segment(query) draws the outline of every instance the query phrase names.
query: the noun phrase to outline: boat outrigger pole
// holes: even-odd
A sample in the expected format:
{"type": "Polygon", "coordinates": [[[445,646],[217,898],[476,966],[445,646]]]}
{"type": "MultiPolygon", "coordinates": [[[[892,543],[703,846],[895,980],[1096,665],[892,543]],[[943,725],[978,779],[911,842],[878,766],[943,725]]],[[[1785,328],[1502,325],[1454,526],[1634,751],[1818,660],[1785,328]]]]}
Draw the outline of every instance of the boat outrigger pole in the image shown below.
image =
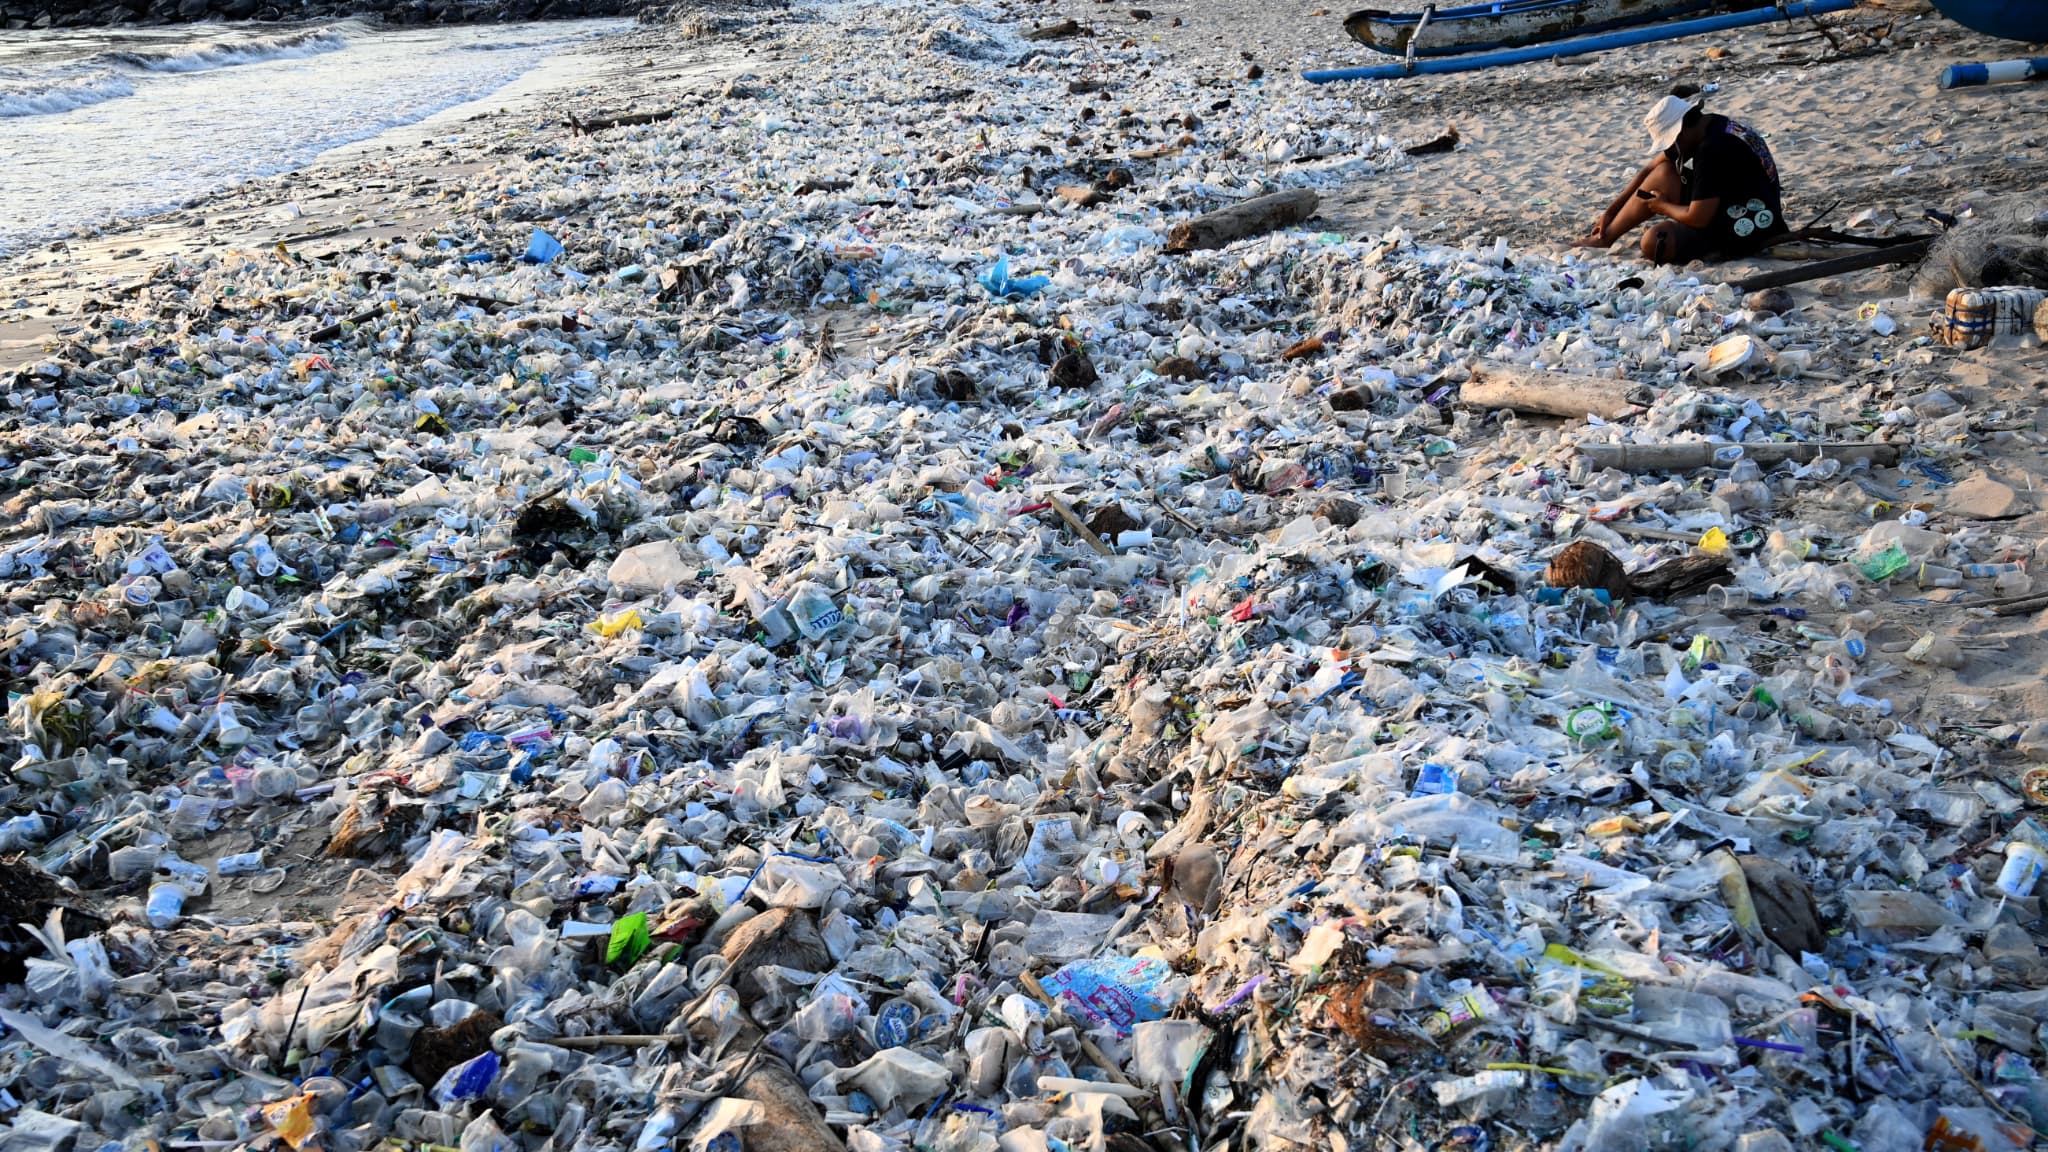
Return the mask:
{"type": "Polygon", "coordinates": [[[1415,30],[1409,38],[1405,48],[1405,69],[1408,74],[1413,74],[1415,69],[1415,57],[1418,44],[1436,13],[1436,5],[1432,3],[1424,8],[1415,30]]]}

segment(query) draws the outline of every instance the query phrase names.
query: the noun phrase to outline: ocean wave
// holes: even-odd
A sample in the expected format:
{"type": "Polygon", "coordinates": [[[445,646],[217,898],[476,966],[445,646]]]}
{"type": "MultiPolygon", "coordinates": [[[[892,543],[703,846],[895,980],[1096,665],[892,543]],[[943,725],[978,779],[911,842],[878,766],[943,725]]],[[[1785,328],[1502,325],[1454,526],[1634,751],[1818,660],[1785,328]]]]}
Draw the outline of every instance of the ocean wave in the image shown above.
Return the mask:
{"type": "Polygon", "coordinates": [[[513,41],[494,43],[478,43],[455,45],[451,50],[469,52],[491,52],[548,47],[570,42],[566,40],[537,40],[535,41],[513,41]]]}
{"type": "Polygon", "coordinates": [[[451,46],[451,51],[470,52],[491,52],[559,48],[594,38],[604,33],[594,31],[574,31],[563,34],[539,39],[527,39],[459,44],[451,46]]]}
{"type": "Polygon", "coordinates": [[[62,113],[107,101],[133,95],[133,87],[125,77],[103,70],[45,79],[38,83],[15,85],[0,84],[0,119],[62,113]]]}
{"type": "Polygon", "coordinates": [[[284,59],[301,58],[338,50],[348,46],[347,36],[333,29],[321,29],[288,35],[237,42],[210,42],[164,52],[126,51],[104,53],[99,59],[103,62],[148,72],[171,73],[190,73],[284,59]]]}

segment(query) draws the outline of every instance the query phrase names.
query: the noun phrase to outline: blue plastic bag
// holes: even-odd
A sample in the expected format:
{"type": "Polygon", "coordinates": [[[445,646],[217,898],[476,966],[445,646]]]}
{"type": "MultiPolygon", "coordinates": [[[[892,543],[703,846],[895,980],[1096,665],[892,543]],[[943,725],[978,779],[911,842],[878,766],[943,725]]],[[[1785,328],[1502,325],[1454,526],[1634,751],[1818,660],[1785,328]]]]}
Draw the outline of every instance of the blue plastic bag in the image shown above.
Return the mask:
{"type": "Polygon", "coordinates": [[[1063,966],[1043,981],[1044,989],[1063,1000],[1069,1012],[1093,1024],[1110,1026],[1121,1036],[1130,1036],[1136,1023],[1161,1019],[1174,1007],[1163,988],[1173,974],[1167,962],[1151,957],[1120,957],[1077,961],[1063,966]]]}
{"type": "Polygon", "coordinates": [[[978,276],[978,282],[995,297],[1018,297],[1032,295],[1042,290],[1050,284],[1050,276],[1040,275],[1013,278],[1010,274],[1008,258],[1006,254],[998,257],[994,265],[978,276]]]}
{"type": "Polygon", "coordinates": [[[564,249],[561,243],[546,231],[536,227],[533,233],[528,246],[521,258],[522,262],[533,264],[546,264],[562,254],[564,249]]]}
{"type": "Polygon", "coordinates": [[[432,1089],[432,1098],[445,1109],[460,1101],[481,1097],[496,1078],[500,1068],[500,1058],[496,1052],[488,1051],[468,1061],[447,1070],[432,1089]]]}

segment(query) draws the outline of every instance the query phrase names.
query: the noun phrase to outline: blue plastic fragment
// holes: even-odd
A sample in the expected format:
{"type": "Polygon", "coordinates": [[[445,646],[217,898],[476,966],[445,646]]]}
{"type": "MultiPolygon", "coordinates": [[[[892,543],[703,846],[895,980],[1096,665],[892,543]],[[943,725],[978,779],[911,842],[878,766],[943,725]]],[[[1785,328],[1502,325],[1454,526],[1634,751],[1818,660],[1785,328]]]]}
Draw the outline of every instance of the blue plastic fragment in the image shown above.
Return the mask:
{"type": "Polygon", "coordinates": [[[1050,284],[1050,276],[1038,275],[1014,278],[1010,275],[1008,256],[1006,254],[998,257],[993,266],[986,270],[977,278],[979,283],[994,296],[1001,298],[1027,296],[1039,292],[1050,284]]]}
{"type": "Polygon", "coordinates": [[[521,259],[523,263],[538,264],[546,264],[562,254],[564,250],[562,244],[545,230],[536,228],[521,259]]]}

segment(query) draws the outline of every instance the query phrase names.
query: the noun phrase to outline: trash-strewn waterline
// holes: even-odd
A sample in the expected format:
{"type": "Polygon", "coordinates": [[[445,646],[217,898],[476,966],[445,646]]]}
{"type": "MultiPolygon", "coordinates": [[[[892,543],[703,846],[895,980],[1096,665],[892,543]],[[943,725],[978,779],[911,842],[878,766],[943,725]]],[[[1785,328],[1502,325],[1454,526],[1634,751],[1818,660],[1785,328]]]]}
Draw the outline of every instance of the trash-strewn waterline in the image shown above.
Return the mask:
{"type": "Polygon", "coordinates": [[[569,48],[628,26],[621,20],[495,26],[387,28],[352,20],[289,28],[205,25],[174,28],[0,33],[0,228],[0,255],[122,218],[161,210],[251,179],[300,168],[324,152],[487,96],[569,48]]]}

